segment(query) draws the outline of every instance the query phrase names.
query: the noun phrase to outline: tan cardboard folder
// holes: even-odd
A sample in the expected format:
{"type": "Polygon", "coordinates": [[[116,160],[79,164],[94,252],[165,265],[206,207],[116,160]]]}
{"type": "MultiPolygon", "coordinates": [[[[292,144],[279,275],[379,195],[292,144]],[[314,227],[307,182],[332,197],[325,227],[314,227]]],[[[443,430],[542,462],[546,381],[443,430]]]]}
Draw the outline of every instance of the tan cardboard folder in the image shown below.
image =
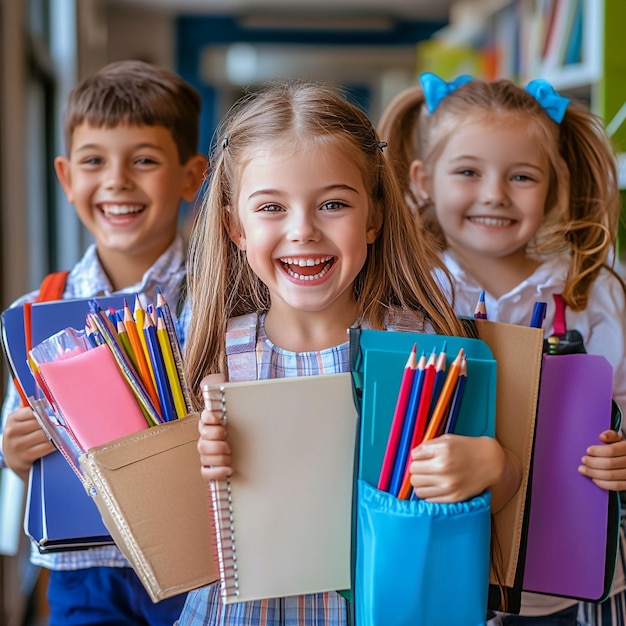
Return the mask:
{"type": "MultiPolygon", "coordinates": [[[[535,427],[543,344],[543,330],[535,328],[482,320],[475,320],[479,338],[486,342],[492,352],[497,364],[496,419],[496,437],[503,446],[515,453],[522,465],[522,484],[513,498],[494,517],[496,539],[498,543],[501,568],[501,582],[508,597],[508,610],[518,610],[525,551],[525,526],[528,515],[526,495],[529,483],[535,427]]],[[[491,583],[497,582],[493,572],[491,583]]],[[[491,609],[497,607],[490,602],[491,609]]]]}
{"type": "Polygon", "coordinates": [[[182,419],[147,429],[92,449],[80,458],[81,467],[96,491],[91,493],[111,535],[142,581],[154,602],[170,596],[209,584],[219,579],[209,487],[201,477],[197,443],[198,437],[197,414],[182,419]]]}

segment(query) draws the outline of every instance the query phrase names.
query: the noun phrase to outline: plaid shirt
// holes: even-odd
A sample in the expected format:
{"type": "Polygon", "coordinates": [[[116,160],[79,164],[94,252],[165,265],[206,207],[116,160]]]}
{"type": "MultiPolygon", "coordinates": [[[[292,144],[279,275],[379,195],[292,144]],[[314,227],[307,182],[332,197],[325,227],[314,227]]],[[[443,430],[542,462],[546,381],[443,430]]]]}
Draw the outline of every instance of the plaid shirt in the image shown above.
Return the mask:
{"type": "MultiPolygon", "coordinates": [[[[342,626],[348,624],[348,608],[345,599],[335,592],[313,594],[223,605],[220,594],[220,583],[189,592],[178,626],[342,626]]],[[[259,320],[256,353],[258,379],[263,379],[340,373],[349,371],[349,342],[317,352],[294,353],[273,345],[265,333],[263,314],[259,320]]],[[[425,330],[423,324],[416,332],[425,330]]],[[[259,569],[263,571],[263,564],[259,562],[259,569]]]]}
{"type": "MultiPolygon", "coordinates": [[[[180,287],[185,275],[185,252],[182,237],[179,236],[144,275],[141,281],[116,293],[141,294],[143,304],[154,303],[156,299],[156,291],[158,286],[171,308],[174,317],[179,294],[180,287]]],[[[33,544],[31,554],[31,562],[52,570],[74,570],[92,567],[129,567],[130,565],[116,546],[107,546],[74,551],[40,554],[33,544]]],[[[67,278],[63,299],[92,297],[112,294],[112,286],[98,258],[95,244],[91,244],[80,261],[73,268],[67,278]]],[[[5,421],[7,416],[19,406],[19,396],[11,383],[2,408],[2,425],[5,421]]],[[[12,306],[37,301],[38,289],[17,300],[12,306]]],[[[183,326],[177,321],[177,331],[180,337],[184,337],[183,326]]],[[[0,450],[0,467],[7,467],[4,458],[0,450]]]]}

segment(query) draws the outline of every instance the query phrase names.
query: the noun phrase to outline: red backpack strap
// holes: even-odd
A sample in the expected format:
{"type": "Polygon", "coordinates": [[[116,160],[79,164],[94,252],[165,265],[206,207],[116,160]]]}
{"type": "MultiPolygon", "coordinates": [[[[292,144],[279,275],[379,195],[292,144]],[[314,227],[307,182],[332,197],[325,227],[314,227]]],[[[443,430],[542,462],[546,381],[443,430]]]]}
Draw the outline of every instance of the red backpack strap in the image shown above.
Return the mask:
{"type": "Polygon", "coordinates": [[[52,272],[45,276],[41,284],[38,297],[37,302],[49,301],[62,299],[62,297],[69,272],[68,270],[62,270],[64,271],[52,272]]]}
{"type": "Polygon", "coordinates": [[[558,336],[562,336],[566,334],[567,327],[566,322],[565,315],[566,303],[561,294],[553,294],[553,297],[555,305],[555,311],[553,323],[554,334],[558,336]]]}

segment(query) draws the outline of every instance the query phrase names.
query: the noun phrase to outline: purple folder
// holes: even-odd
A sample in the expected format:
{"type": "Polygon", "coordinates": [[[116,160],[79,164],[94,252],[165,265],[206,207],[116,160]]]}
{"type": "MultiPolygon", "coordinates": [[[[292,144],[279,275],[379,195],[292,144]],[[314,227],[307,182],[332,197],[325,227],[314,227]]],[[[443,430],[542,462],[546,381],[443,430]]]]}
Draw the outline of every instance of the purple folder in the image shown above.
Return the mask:
{"type": "Polygon", "coordinates": [[[523,590],[584,599],[599,599],[604,594],[607,558],[609,510],[609,492],[599,488],[590,479],[579,474],[577,470],[588,446],[599,443],[598,434],[611,428],[612,406],[612,367],[604,357],[586,354],[543,356],[534,448],[528,538],[523,585],[523,590]]]}

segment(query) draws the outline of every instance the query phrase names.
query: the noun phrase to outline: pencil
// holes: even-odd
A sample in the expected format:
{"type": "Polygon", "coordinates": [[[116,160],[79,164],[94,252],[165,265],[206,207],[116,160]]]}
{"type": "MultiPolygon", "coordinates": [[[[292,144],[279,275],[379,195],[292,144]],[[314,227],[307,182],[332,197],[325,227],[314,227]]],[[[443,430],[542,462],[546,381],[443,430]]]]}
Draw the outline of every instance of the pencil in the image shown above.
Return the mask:
{"type": "Polygon", "coordinates": [[[175,419],[172,398],[167,376],[155,329],[150,316],[146,315],[143,329],[145,336],[150,358],[152,362],[155,374],[157,385],[157,390],[164,421],[171,421],[175,419]]]}
{"type": "Polygon", "coordinates": [[[399,492],[404,474],[406,460],[410,450],[410,442],[413,430],[420,396],[422,387],[426,363],[426,356],[422,353],[418,361],[416,370],[413,379],[409,399],[404,417],[400,438],[394,464],[389,490],[391,494],[397,496],[399,492]]]}
{"type": "Polygon", "coordinates": [[[168,333],[162,316],[157,309],[157,326],[156,333],[164,363],[167,377],[176,412],[177,417],[181,418],[187,415],[187,411],[177,370],[175,364],[168,333]]]}
{"type": "MultiPolygon", "coordinates": [[[[428,419],[432,415],[446,377],[447,359],[446,351],[447,345],[447,341],[444,341],[442,349],[437,358],[435,369],[436,374],[435,375],[434,385],[432,389],[429,408],[428,419]]],[[[425,430],[427,423],[426,423],[423,430],[425,430]]]]}
{"type": "Polygon", "coordinates": [[[401,486],[398,492],[398,498],[402,499],[406,499],[410,493],[410,474],[409,469],[411,461],[410,456],[411,450],[421,443],[426,428],[436,375],[436,366],[435,359],[436,349],[434,349],[426,365],[424,376],[424,381],[422,387],[415,421],[411,439],[406,456],[401,486]]]}
{"type": "Polygon", "coordinates": [[[137,333],[147,362],[153,385],[156,389],[156,382],[152,364],[150,359],[148,357],[148,350],[143,329],[144,328],[145,312],[143,308],[138,294],[136,293],[134,307],[134,321],[137,333]]]}
{"type": "Polygon", "coordinates": [[[402,429],[403,422],[409,400],[413,380],[417,366],[416,350],[417,346],[414,344],[404,368],[389,435],[378,483],[378,489],[384,491],[388,490],[394,465],[394,461],[398,446],[402,429]]]}
{"type": "Polygon", "coordinates": [[[188,412],[192,412],[193,406],[191,399],[191,393],[187,384],[184,372],[182,353],[179,340],[175,328],[173,319],[167,302],[160,290],[157,286],[157,295],[156,302],[157,310],[160,310],[165,323],[170,340],[175,363],[177,369],[186,406],[188,412]]]}
{"type": "Polygon", "coordinates": [[[143,384],[155,407],[159,407],[159,398],[152,380],[147,360],[148,356],[144,352],[133,316],[128,303],[124,299],[124,323],[128,336],[129,341],[137,362],[137,372],[143,384]]]}
{"type": "Polygon", "coordinates": [[[483,290],[480,294],[474,313],[474,319],[487,319],[487,314],[485,302],[485,291],[483,290]]]}
{"type": "Polygon", "coordinates": [[[454,433],[466,384],[467,378],[467,360],[465,356],[463,356],[460,370],[451,404],[449,415],[444,433],[454,433]]]}
{"type": "Polygon", "coordinates": [[[117,331],[117,336],[120,343],[125,352],[132,364],[137,371],[138,366],[136,359],[131,346],[123,319],[123,315],[118,312],[116,321],[117,331]]]}
{"type": "Polygon", "coordinates": [[[449,408],[456,383],[459,374],[464,351],[462,347],[457,356],[452,363],[449,370],[441,392],[424,436],[423,441],[427,441],[433,438],[437,432],[441,422],[444,418],[449,408]]]}
{"type": "Polygon", "coordinates": [[[534,303],[534,305],[530,323],[530,327],[537,328],[542,328],[544,320],[546,315],[547,303],[539,301],[534,303]]]}

